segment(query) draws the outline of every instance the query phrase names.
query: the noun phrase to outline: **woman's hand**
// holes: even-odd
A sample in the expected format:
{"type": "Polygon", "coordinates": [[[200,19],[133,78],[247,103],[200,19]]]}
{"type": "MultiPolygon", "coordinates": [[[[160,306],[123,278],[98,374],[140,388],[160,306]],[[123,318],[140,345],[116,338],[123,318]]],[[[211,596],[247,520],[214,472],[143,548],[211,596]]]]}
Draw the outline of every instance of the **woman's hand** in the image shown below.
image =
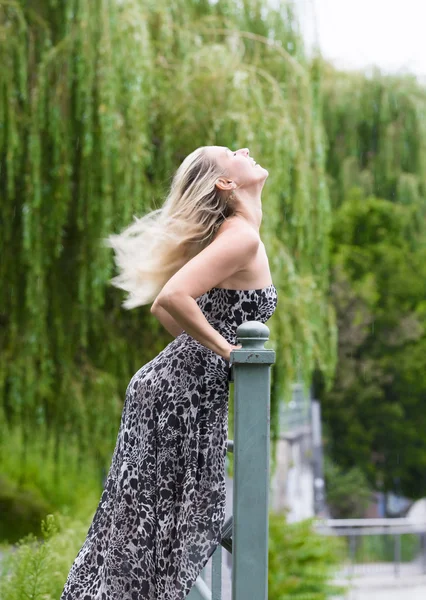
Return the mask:
{"type": "Polygon", "coordinates": [[[223,358],[229,362],[230,360],[230,354],[232,350],[242,348],[242,344],[236,345],[229,344],[229,345],[225,353],[226,354],[222,354],[223,358]]]}

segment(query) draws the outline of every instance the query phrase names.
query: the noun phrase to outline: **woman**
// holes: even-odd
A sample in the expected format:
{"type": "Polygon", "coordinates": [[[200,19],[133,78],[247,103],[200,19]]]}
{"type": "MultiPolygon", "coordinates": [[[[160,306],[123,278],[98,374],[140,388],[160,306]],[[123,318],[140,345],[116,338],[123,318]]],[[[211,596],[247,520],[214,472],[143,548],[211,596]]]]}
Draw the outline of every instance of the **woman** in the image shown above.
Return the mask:
{"type": "Polygon", "coordinates": [[[117,441],[103,492],[85,541],[70,570],[60,600],[180,600],[186,597],[201,570],[220,541],[225,512],[225,467],[230,353],[236,347],[236,326],[248,320],[266,321],[274,312],[277,300],[276,290],[272,283],[266,251],[259,235],[262,213],[260,194],[269,172],[251,158],[246,148],[234,152],[222,146],[210,146],[197,149],[185,159],[175,174],[169,194],[162,208],[139,219],[120,234],[110,236],[106,243],[114,248],[120,273],[111,282],[130,293],[123,304],[128,309],[154,301],[150,310],[175,338],[155,357],[137,371],[128,384],[117,441]]]}

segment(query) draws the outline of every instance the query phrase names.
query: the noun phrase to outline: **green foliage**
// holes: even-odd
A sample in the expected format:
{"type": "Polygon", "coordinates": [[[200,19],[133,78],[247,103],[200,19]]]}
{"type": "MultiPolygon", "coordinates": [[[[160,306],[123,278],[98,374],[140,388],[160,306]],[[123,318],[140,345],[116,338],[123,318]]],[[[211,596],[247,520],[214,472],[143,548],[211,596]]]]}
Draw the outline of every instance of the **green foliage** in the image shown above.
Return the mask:
{"type": "Polygon", "coordinates": [[[0,2],[0,45],[3,67],[0,71],[0,120],[6,124],[0,130],[0,219],[2,223],[0,277],[0,435],[22,433],[21,445],[14,449],[26,462],[33,452],[33,429],[45,425],[46,440],[53,439],[57,458],[67,447],[76,446],[82,462],[90,456],[102,469],[110,459],[127,384],[132,374],[164,347],[169,338],[146,307],[128,312],[121,309],[122,294],[107,283],[114,274],[112,255],[102,244],[103,238],[130,223],[134,214],[140,215],[160,205],[173,172],[185,155],[200,145],[250,146],[251,152],[270,172],[264,196],[262,234],[269,252],[273,278],[281,299],[271,324],[271,344],[279,350],[273,374],[272,410],[300,374],[308,384],[315,364],[330,375],[334,359],[333,314],[328,303],[328,235],[331,217],[325,171],[325,146],[321,119],[320,64],[307,62],[293,9],[286,2],[274,11],[258,0],[209,3],[196,0],[100,2],[54,3],[0,2]]]}
{"type": "Polygon", "coordinates": [[[101,492],[101,473],[98,462],[89,455],[82,461],[75,442],[63,448],[58,456],[55,451],[55,442],[53,438],[46,439],[45,427],[39,426],[33,433],[31,443],[31,452],[24,461],[18,449],[23,447],[21,432],[16,429],[12,432],[4,429],[0,454],[1,473],[0,478],[0,538],[13,543],[30,531],[39,536],[41,519],[49,513],[58,510],[66,514],[72,514],[76,517],[82,512],[86,512],[95,506],[101,492]]]}
{"type": "Polygon", "coordinates": [[[333,206],[340,206],[354,187],[362,189],[365,195],[374,195],[396,203],[411,206],[421,215],[425,215],[426,187],[426,123],[424,117],[426,109],[426,88],[417,81],[415,75],[382,75],[379,69],[374,69],[371,73],[338,71],[323,62],[322,76],[323,106],[323,117],[327,138],[327,175],[333,206]]]}
{"type": "Polygon", "coordinates": [[[57,600],[60,596],[67,576],[72,563],[87,534],[88,526],[86,522],[71,520],[67,517],[56,513],[47,515],[42,524],[42,540],[38,539],[31,533],[24,537],[12,548],[5,548],[0,565],[0,597],[4,600],[57,600]]]}
{"type": "MultiPolygon", "coordinates": [[[[320,535],[314,531],[312,519],[289,525],[283,515],[271,513],[269,535],[269,600],[324,600],[340,593],[343,589],[331,583],[335,572],[342,560],[343,542],[339,539],[320,535]]],[[[14,548],[4,548],[4,554],[0,563],[0,597],[4,600],[56,600],[60,595],[71,565],[87,534],[89,519],[85,518],[78,520],[56,513],[49,514],[42,524],[42,539],[38,540],[33,534],[23,537],[14,548]]]]}
{"type": "Polygon", "coordinates": [[[410,207],[374,197],[366,197],[354,190],[336,212],[332,235],[333,243],[333,272],[332,293],[339,331],[338,362],[333,389],[323,395],[323,416],[330,432],[329,449],[332,460],[345,469],[358,465],[373,488],[393,491],[413,497],[426,494],[426,482],[423,475],[426,464],[426,442],[422,432],[426,424],[423,398],[426,392],[426,347],[424,297],[426,274],[425,234],[418,227],[416,212],[410,207]]]}
{"type": "Polygon", "coordinates": [[[333,267],[331,293],[336,312],[339,335],[338,361],[334,385],[330,392],[322,392],[324,418],[329,427],[332,459],[346,469],[358,464],[372,487],[416,497],[425,495],[426,446],[422,434],[426,416],[422,406],[426,389],[425,302],[426,129],[426,88],[411,75],[383,75],[377,68],[369,73],[340,72],[323,62],[322,78],[323,102],[323,119],[327,141],[327,178],[332,204],[335,209],[333,231],[333,267]]]}
{"type": "Polygon", "coordinates": [[[13,543],[17,541],[29,532],[33,532],[37,535],[41,534],[40,527],[40,521],[51,511],[51,507],[41,496],[39,490],[26,487],[20,489],[2,475],[0,477],[0,514],[5,516],[0,521],[0,539],[13,543]]]}
{"type": "Polygon", "coordinates": [[[268,593],[269,600],[324,600],[342,594],[344,590],[341,586],[334,585],[332,581],[338,567],[344,558],[344,544],[339,538],[324,536],[314,531],[312,519],[290,524],[286,522],[285,515],[270,513],[268,593]]]}
{"type": "MultiPolygon", "coordinates": [[[[395,555],[395,537],[391,535],[370,535],[366,536],[359,536],[355,538],[355,561],[358,563],[370,563],[385,562],[390,563],[394,561],[395,555]]],[[[401,550],[400,558],[401,562],[412,562],[418,557],[420,549],[419,536],[414,534],[403,534],[400,536],[401,550]]]]}
{"type": "Polygon", "coordinates": [[[372,492],[368,485],[366,478],[362,470],[358,467],[353,467],[345,471],[328,459],[325,462],[324,468],[327,503],[332,518],[340,519],[355,518],[361,518],[365,516],[365,511],[372,499],[372,492]]]}
{"type": "Polygon", "coordinates": [[[369,73],[340,72],[322,62],[323,118],[327,141],[327,179],[334,212],[331,296],[336,311],[339,336],[338,359],[334,385],[329,392],[322,391],[323,415],[330,432],[330,450],[333,460],[346,470],[358,464],[372,487],[416,497],[425,495],[426,444],[421,433],[426,424],[423,399],[426,391],[425,297],[426,132],[426,88],[411,75],[382,75],[377,68],[369,73]]]}

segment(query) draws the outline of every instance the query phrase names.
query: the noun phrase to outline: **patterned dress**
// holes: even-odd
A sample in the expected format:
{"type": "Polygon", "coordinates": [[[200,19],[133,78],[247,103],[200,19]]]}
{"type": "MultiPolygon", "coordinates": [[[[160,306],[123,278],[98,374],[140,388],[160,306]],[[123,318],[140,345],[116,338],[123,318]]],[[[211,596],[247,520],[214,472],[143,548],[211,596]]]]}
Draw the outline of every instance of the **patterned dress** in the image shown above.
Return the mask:
{"type": "MultiPolygon", "coordinates": [[[[155,357],[136,372],[128,384],[120,425],[111,464],[101,497],[85,540],[70,569],[60,600],[182,600],[187,596],[197,577],[220,541],[225,514],[225,463],[228,427],[229,362],[183,331],[155,357]]],[[[233,290],[225,288],[214,288],[195,299],[211,325],[231,343],[236,344],[236,327],[242,323],[251,320],[266,322],[272,315],[277,305],[277,292],[273,284],[264,288],[251,290],[233,290]]]]}

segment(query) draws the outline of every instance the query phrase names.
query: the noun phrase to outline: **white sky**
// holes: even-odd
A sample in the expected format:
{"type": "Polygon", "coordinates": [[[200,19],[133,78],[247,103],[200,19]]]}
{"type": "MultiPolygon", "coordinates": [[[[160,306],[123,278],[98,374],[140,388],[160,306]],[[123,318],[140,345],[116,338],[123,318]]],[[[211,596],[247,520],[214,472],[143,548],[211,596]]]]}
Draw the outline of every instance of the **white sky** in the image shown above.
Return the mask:
{"type": "Polygon", "coordinates": [[[299,8],[302,27],[306,41],[309,47],[313,40],[318,39],[322,55],[333,62],[336,66],[347,69],[360,68],[376,65],[384,71],[416,73],[422,81],[426,76],[426,0],[294,0],[295,5],[299,8]]]}

